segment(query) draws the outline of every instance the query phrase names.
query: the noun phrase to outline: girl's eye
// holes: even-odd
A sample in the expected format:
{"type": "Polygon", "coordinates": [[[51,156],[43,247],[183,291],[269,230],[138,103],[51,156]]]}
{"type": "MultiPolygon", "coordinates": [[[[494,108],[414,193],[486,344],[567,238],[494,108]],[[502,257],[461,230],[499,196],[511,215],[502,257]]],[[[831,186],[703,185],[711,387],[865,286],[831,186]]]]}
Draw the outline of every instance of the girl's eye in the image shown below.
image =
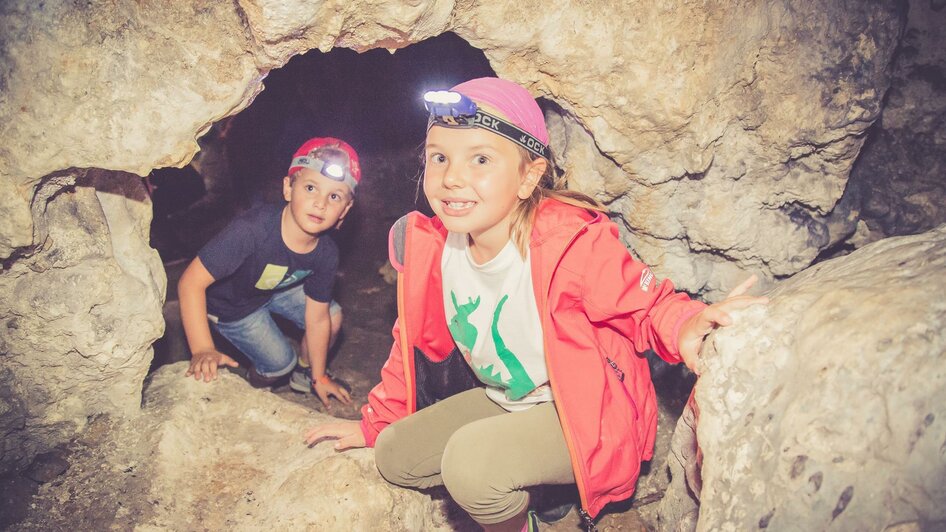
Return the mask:
{"type": "Polygon", "coordinates": [[[433,153],[430,157],[431,162],[437,163],[440,164],[444,163],[446,160],[446,156],[440,153],[433,153]]]}

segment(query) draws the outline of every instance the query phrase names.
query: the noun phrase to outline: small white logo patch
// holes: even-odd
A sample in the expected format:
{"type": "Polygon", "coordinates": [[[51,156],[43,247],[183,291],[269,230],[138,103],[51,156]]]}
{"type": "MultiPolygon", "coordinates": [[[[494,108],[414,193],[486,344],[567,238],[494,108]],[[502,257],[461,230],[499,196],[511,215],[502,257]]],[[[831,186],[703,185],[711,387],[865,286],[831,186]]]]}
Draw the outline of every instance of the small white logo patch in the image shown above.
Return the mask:
{"type": "Polygon", "coordinates": [[[640,288],[645,292],[649,290],[649,287],[654,278],[654,276],[649,269],[644,269],[641,274],[640,279],[640,288]]]}

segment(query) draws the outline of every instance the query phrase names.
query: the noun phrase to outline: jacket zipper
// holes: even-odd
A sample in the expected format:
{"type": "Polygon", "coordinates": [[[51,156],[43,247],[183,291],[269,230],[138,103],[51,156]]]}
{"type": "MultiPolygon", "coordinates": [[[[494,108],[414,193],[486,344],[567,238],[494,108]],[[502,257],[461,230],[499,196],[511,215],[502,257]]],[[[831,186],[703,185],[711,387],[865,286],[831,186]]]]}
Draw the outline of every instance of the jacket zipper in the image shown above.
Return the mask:
{"type": "MultiPolygon", "coordinates": [[[[567,446],[570,450],[570,456],[575,474],[580,500],[578,511],[588,532],[596,531],[594,522],[585,509],[588,505],[586,490],[580,462],[574,456],[574,448],[573,437],[563,409],[558,409],[567,446]]],[[[558,255],[554,267],[549,274],[548,285],[544,288],[542,306],[543,324],[544,330],[548,330],[546,322],[548,297],[551,287],[552,276],[565,253],[580,234],[586,231],[588,226],[598,218],[596,218],[582,225],[571,237],[558,255]]],[[[557,387],[556,382],[552,375],[551,366],[548,360],[549,352],[543,331],[543,344],[546,355],[546,364],[549,376],[549,383],[555,397],[557,387]]]]}
{"type": "Polygon", "coordinates": [[[594,521],[583,507],[578,507],[578,513],[580,518],[583,526],[586,532],[598,532],[594,521]]]}

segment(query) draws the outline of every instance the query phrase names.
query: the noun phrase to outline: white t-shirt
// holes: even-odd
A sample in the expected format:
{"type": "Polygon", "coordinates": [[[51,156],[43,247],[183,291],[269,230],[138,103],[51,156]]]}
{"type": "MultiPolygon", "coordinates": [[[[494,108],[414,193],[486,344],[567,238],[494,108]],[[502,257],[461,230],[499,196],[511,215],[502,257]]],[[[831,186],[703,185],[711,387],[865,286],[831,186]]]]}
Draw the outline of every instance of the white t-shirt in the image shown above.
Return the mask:
{"type": "Polygon", "coordinates": [[[552,401],[544,354],[541,322],[533,290],[530,258],[523,259],[511,240],[496,257],[483,264],[476,264],[470,254],[467,234],[450,232],[447,238],[441,261],[445,315],[449,329],[457,345],[479,379],[487,385],[487,396],[508,411],[522,410],[537,403],[552,401]]]}

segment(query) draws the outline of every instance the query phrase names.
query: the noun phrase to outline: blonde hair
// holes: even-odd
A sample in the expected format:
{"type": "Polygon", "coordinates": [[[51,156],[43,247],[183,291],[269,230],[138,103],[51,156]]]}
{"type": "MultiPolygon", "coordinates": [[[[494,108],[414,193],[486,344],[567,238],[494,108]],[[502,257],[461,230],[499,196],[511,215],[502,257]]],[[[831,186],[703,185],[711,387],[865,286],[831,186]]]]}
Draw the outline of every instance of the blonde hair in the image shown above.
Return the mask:
{"type": "MultiPolygon", "coordinates": [[[[522,258],[526,256],[537,209],[543,199],[553,199],[577,207],[598,212],[607,213],[608,209],[602,204],[593,198],[583,193],[567,189],[567,179],[564,174],[560,174],[556,171],[553,159],[550,152],[550,158],[546,159],[547,164],[544,172],[529,198],[520,201],[514,209],[514,213],[511,222],[511,236],[522,258]]],[[[521,157],[520,172],[524,172],[527,164],[539,158],[522,147],[517,147],[521,157]]]]}

